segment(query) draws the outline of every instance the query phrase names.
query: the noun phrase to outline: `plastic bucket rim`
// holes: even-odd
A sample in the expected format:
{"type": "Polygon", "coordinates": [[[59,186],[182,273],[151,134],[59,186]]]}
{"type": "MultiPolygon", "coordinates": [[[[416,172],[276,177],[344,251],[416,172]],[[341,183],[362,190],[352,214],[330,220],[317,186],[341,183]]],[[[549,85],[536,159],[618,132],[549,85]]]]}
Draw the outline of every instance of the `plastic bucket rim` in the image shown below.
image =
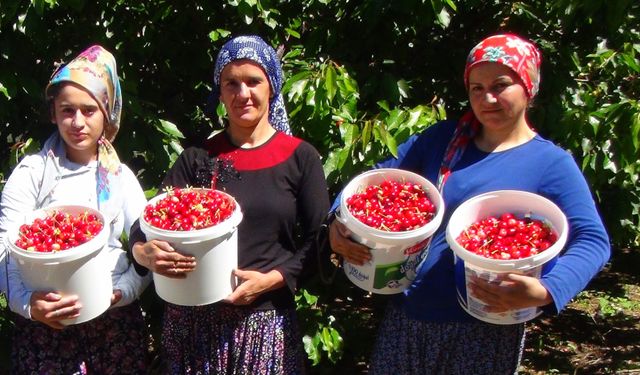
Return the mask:
{"type": "Polygon", "coordinates": [[[530,269],[543,265],[550,260],[557,256],[562,250],[566,244],[568,237],[568,221],[566,216],[556,204],[547,198],[537,194],[525,191],[505,189],[507,190],[497,190],[484,193],[472,197],[460,204],[452,214],[449,220],[449,224],[463,211],[460,208],[483,199],[498,198],[502,194],[508,194],[525,196],[533,198],[540,201],[545,201],[551,209],[557,212],[561,218],[563,230],[558,231],[556,225],[552,226],[558,237],[557,241],[549,248],[537,254],[524,258],[507,260],[487,258],[476,254],[464,248],[457,242],[456,238],[459,233],[453,234],[451,225],[447,225],[446,232],[446,238],[450,248],[452,249],[455,255],[464,261],[470,263],[474,266],[490,271],[497,272],[509,272],[502,269],[512,267],[515,269],[530,269]]]}
{"type": "Polygon", "coordinates": [[[390,243],[401,242],[418,238],[418,242],[428,237],[434,233],[441,224],[444,216],[444,201],[439,191],[429,180],[418,174],[410,171],[394,168],[380,168],[362,173],[350,181],[344,189],[341,197],[339,209],[342,221],[353,232],[362,237],[366,237],[372,241],[388,244],[390,243]],[[436,212],[430,221],[421,227],[409,231],[395,232],[391,232],[378,229],[368,226],[353,216],[349,211],[346,204],[347,197],[344,193],[354,189],[355,192],[354,186],[360,186],[359,182],[373,175],[385,175],[390,173],[405,175],[414,178],[414,182],[427,187],[427,194],[436,207],[436,212]]]}
{"type": "MultiPolygon", "coordinates": [[[[232,231],[239,225],[243,218],[243,215],[240,206],[233,196],[221,190],[217,190],[233,201],[236,206],[231,216],[221,222],[209,227],[194,230],[184,231],[167,230],[155,227],[146,221],[144,217],[144,209],[142,212],[139,219],[141,229],[145,234],[152,233],[158,237],[174,239],[188,239],[194,241],[198,241],[199,239],[206,240],[206,238],[216,238],[232,231]]],[[[146,207],[154,204],[165,197],[168,193],[164,193],[156,196],[147,202],[146,207]]],[[[191,188],[195,190],[214,190],[216,189],[198,188],[191,188]]]]}
{"type": "Polygon", "coordinates": [[[101,251],[108,243],[108,237],[109,231],[105,222],[104,215],[96,209],[90,207],[79,205],[53,205],[35,210],[24,216],[24,223],[13,226],[5,238],[5,244],[9,250],[10,254],[23,260],[38,263],[49,263],[56,262],[60,263],[73,261],[93,255],[97,252],[101,251]],[[97,215],[103,224],[102,230],[94,237],[90,240],[78,246],[69,249],[52,252],[41,252],[25,250],[15,245],[20,226],[28,222],[32,222],[35,218],[47,216],[50,212],[63,209],[76,209],[87,210],[97,215]]]}

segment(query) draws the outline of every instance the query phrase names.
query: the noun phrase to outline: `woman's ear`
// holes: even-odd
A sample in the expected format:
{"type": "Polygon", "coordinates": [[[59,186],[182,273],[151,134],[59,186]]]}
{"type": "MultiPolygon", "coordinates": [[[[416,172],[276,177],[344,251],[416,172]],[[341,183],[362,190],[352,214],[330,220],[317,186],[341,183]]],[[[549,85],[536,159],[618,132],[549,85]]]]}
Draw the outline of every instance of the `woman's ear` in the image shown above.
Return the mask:
{"type": "Polygon", "coordinates": [[[49,111],[50,119],[51,123],[57,125],[55,113],[55,108],[53,100],[51,100],[49,104],[49,111]]]}

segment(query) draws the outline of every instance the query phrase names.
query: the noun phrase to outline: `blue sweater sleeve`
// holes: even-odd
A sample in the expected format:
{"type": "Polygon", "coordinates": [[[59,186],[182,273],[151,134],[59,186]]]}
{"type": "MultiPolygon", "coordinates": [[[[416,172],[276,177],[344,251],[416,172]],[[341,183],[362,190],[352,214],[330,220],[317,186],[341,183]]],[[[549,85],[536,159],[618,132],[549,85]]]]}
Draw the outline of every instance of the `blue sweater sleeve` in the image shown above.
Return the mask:
{"type": "Polygon", "coordinates": [[[568,241],[555,266],[540,280],[552,296],[554,302],[545,308],[548,312],[558,313],[575,297],[604,266],[610,257],[610,248],[609,239],[599,215],[587,184],[582,174],[574,161],[569,154],[563,153],[553,162],[549,163],[546,171],[541,171],[541,194],[546,196],[557,204],[565,214],[569,223],[568,241]]]}

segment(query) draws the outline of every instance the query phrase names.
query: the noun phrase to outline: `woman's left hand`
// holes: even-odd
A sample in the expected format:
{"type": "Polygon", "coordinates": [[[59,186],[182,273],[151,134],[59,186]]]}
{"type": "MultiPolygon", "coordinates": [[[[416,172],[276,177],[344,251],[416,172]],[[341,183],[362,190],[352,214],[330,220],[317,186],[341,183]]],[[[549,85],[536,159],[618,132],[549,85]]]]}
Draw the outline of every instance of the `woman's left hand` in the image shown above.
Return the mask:
{"type": "Polygon", "coordinates": [[[111,300],[111,306],[112,306],[118,303],[122,298],[122,291],[119,289],[114,289],[112,293],[111,300]]]}
{"type": "Polygon", "coordinates": [[[508,273],[500,282],[495,281],[491,282],[476,276],[472,276],[468,285],[472,295],[486,304],[485,311],[492,313],[498,313],[511,310],[542,306],[546,305],[552,302],[552,298],[550,294],[537,278],[513,273],[508,273]]]}
{"type": "Polygon", "coordinates": [[[236,269],[233,273],[239,280],[239,286],[224,300],[235,305],[247,305],[253,302],[257,297],[266,292],[272,290],[277,289],[285,285],[284,278],[280,272],[276,270],[273,270],[266,273],[262,273],[257,271],[253,271],[236,269]]]}

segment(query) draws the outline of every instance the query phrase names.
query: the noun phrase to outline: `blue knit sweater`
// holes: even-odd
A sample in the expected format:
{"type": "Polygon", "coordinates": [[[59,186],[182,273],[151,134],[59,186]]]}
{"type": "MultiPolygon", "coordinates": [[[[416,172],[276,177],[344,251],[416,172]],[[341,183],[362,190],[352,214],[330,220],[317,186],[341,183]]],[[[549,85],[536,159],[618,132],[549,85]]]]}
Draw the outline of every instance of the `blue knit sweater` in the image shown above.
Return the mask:
{"type": "MultiPolygon", "coordinates": [[[[460,160],[454,167],[443,189],[446,212],[441,226],[435,234],[427,257],[421,266],[414,282],[404,293],[396,296],[395,302],[403,306],[410,317],[415,319],[440,322],[474,320],[458,305],[454,280],[453,253],[445,239],[446,225],[451,214],[462,202],[476,195],[493,190],[511,189],[528,191],[544,196],[557,204],[565,214],[569,222],[569,235],[567,243],[556,264],[541,280],[552,296],[554,302],[544,308],[545,312],[556,313],[560,312],[572,298],[584,288],[609,259],[610,253],[609,239],[598,213],[585,179],[570,154],[538,135],[529,142],[505,151],[489,153],[481,151],[471,141],[460,160]]],[[[446,147],[456,126],[456,121],[444,121],[411,138],[398,148],[398,158],[391,158],[378,164],[378,168],[400,168],[416,172],[426,177],[435,184],[446,147]]]]}

